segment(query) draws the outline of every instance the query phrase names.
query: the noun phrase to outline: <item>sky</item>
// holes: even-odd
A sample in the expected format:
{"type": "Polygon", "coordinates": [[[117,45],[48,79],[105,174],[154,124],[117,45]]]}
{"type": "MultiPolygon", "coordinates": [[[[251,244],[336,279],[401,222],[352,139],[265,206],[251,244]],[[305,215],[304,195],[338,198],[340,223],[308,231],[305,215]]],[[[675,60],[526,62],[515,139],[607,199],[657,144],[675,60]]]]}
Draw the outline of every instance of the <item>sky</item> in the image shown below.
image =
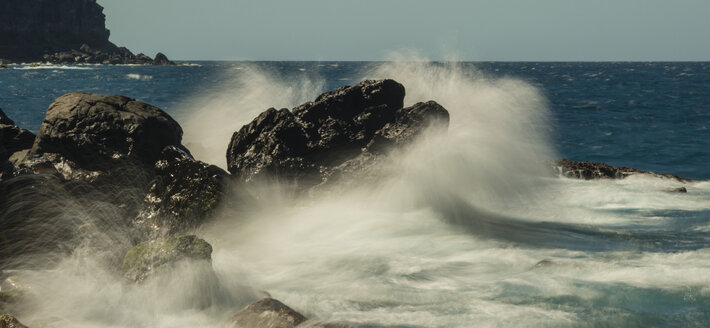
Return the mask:
{"type": "Polygon", "coordinates": [[[440,0],[434,1],[412,0],[173,0],[97,0],[104,8],[112,43],[152,56],[159,51],[176,60],[360,60],[365,61],[390,59],[393,54],[415,55],[419,58],[433,60],[512,61],[710,61],[710,0],[470,0],[440,0]]]}

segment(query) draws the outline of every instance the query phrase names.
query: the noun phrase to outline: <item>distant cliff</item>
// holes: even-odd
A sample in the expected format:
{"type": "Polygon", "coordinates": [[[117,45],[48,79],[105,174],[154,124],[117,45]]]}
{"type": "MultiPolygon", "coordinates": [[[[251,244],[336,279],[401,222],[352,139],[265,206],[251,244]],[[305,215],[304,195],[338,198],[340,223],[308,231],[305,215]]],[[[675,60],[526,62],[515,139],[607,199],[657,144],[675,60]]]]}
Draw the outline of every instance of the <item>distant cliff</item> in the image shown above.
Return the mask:
{"type": "Polygon", "coordinates": [[[136,63],[143,64],[170,64],[173,62],[163,61],[157,62],[142,54],[134,55],[128,49],[117,46],[109,41],[110,32],[105,26],[105,17],[102,7],[94,0],[0,0],[0,58],[13,62],[31,62],[46,61],[58,63],[83,63],[126,64],[136,63]]]}

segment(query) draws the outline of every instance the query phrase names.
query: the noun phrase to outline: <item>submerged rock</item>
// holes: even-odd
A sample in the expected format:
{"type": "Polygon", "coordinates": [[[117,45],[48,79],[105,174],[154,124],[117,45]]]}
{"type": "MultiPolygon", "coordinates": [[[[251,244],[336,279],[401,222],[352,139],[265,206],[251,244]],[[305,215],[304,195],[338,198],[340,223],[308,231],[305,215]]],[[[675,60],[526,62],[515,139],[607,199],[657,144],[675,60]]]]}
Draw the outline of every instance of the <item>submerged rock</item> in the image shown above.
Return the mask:
{"type": "Polygon", "coordinates": [[[271,298],[265,298],[249,305],[233,316],[231,320],[234,327],[243,328],[292,328],[297,326],[306,321],[307,318],[279,301],[271,298]]]}
{"type": "Polygon", "coordinates": [[[173,145],[181,148],[182,129],[169,115],[158,108],[124,96],[81,93],[68,93],[56,99],[49,108],[31,150],[31,156],[39,156],[49,153],[57,153],[85,169],[98,170],[113,166],[125,161],[152,166],[158,158],[163,148],[173,145]]]}
{"type": "Polygon", "coordinates": [[[683,182],[691,182],[692,180],[684,178],[671,174],[662,174],[646,171],[620,166],[615,167],[604,163],[594,162],[577,162],[566,159],[562,159],[553,162],[553,166],[560,175],[567,177],[587,180],[598,179],[622,179],[635,174],[644,174],[656,177],[671,179],[683,182]]]}
{"type": "Polygon", "coordinates": [[[687,193],[687,189],[684,187],[680,187],[676,188],[670,188],[666,190],[667,192],[678,193],[687,193]]]}
{"type": "Polygon", "coordinates": [[[10,315],[4,314],[6,315],[0,315],[0,328],[27,328],[26,326],[22,324],[14,317],[10,315]]]}
{"type": "Polygon", "coordinates": [[[157,271],[165,268],[181,260],[192,260],[203,261],[207,263],[211,262],[212,247],[208,242],[193,235],[185,235],[170,238],[143,242],[137,245],[127,252],[124,258],[122,268],[124,278],[133,282],[141,282],[147,279],[157,271]]]}
{"type": "Polygon", "coordinates": [[[216,166],[197,161],[179,147],[169,146],[164,149],[159,160],[155,163],[155,171],[156,175],[145,199],[135,223],[151,230],[164,232],[169,234],[189,228],[195,227],[213,212],[223,198],[225,184],[229,174],[216,166]]]}
{"type": "Polygon", "coordinates": [[[266,176],[298,182],[303,188],[323,183],[338,172],[357,171],[357,167],[364,167],[395,146],[401,146],[410,142],[434,123],[439,128],[445,130],[448,125],[449,113],[435,102],[419,103],[407,108],[402,108],[405,92],[403,85],[391,80],[368,81],[352,86],[347,86],[321,95],[313,102],[309,102],[292,109],[269,109],[233,134],[227,153],[228,170],[237,178],[248,182],[266,176]],[[347,166],[347,170],[335,169],[347,166]]]}

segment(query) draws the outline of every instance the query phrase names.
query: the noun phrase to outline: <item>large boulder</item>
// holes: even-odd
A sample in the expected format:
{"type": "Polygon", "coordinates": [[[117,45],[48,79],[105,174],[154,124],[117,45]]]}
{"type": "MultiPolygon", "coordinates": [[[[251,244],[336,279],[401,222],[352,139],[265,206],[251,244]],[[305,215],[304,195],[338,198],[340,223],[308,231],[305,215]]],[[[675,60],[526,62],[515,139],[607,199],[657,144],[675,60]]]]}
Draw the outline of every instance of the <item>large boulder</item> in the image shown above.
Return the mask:
{"type": "Polygon", "coordinates": [[[445,129],[448,125],[449,113],[435,102],[419,103],[403,109],[405,91],[402,85],[392,80],[366,80],[354,86],[348,86],[320,95],[315,101],[306,103],[291,110],[271,108],[233,134],[227,153],[228,169],[237,178],[247,182],[266,176],[274,176],[281,179],[294,180],[304,187],[321,184],[333,175],[334,169],[344,165],[355,171],[362,164],[370,163],[393,146],[401,146],[410,142],[434,122],[445,129]]]}
{"type": "Polygon", "coordinates": [[[169,234],[189,228],[195,227],[212,213],[223,198],[225,186],[229,174],[216,166],[197,161],[179,147],[169,146],[162,151],[161,158],[155,163],[155,177],[134,224],[153,232],[158,232],[158,235],[169,234]]]}
{"type": "Polygon", "coordinates": [[[557,173],[565,177],[587,180],[600,179],[623,179],[632,175],[642,174],[662,178],[676,180],[680,182],[691,182],[692,180],[684,178],[671,174],[664,174],[652,172],[621,166],[612,166],[604,163],[587,161],[581,162],[564,159],[553,161],[552,164],[557,173]]]}
{"type": "Polygon", "coordinates": [[[38,156],[49,153],[57,153],[85,169],[92,170],[99,170],[126,162],[152,166],[159,157],[162,150],[167,146],[173,145],[181,148],[182,130],[178,123],[160,109],[124,96],[81,93],[68,93],[56,99],[49,108],[31,150],[31,156],[38,156]]]}
{"type": "Polygon", "coordinates": [[[157,271],[164,269],[168,270],[174,264],[183,260],[194,260],[206,263],[211,263],[212,246],[208,242],[193,235],[184,235],[173,237],[143,242],[137,245],[127,252],[123,260],[122,269],[123,275],[126,280],[133,282],[143,282],[157,271]]]}
{"type": "Polygon", "coordinates": [[[307,318],[279,301],[271,298],[265,298],[249,305],[234,315],[231,320],[234,327],[241,328],[292,328],[297,326],[306,321],[307,318]]]}

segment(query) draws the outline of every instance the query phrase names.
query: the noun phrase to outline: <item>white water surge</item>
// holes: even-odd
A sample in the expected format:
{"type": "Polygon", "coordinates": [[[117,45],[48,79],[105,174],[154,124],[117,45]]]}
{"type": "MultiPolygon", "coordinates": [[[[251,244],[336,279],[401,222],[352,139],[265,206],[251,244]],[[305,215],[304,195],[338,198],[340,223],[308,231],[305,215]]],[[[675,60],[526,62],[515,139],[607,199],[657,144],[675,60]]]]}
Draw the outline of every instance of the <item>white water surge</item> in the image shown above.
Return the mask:
{"type": "MultiPolygon", "coordinates": [[[[666,193],[665,189],[679,186],[679,182],[642,177],[616,181],[578,181],[550,176],[548,161],[558,157],[549,145],[546,101],[535,88],[519,80],[492,78],[458,66],[405,61],[388,63],[363,74],[363,78],[393,78],[406,87],[405,107],[419,101],[435,100],[451,112],[451,126],[446,136],[427,136],[384,165],[390,177],[376,185],[343,188],[305,198],[293,194],[288,187],[267,184],[252,191],[259,201],[226,209],[196,233],[212,244],[214,274],[185,266],[140,288],[126,286],[115,272],[90,252],[79,252],[51,271],[25,274],[28,284],[35,286],[38,296],[23,309],[21,319],[33,327],[227,327],[230,315],[267,293],[311,318],[376,327],[498,327],[645,326],[706,321],[710,294],[710,252],[701,239],[710,231],[710,186],[707,182],[690,184],[687,195],[666,193]]],[[[322,81],[274,82],[278,79],[254,69],[232,88],[209,96],[210,103],[195,109],[194,120],[184,122],[186,143],[203,160],[222,163],[229,135],[267,107],[292,107],[316,96],[322,81]]]]}

